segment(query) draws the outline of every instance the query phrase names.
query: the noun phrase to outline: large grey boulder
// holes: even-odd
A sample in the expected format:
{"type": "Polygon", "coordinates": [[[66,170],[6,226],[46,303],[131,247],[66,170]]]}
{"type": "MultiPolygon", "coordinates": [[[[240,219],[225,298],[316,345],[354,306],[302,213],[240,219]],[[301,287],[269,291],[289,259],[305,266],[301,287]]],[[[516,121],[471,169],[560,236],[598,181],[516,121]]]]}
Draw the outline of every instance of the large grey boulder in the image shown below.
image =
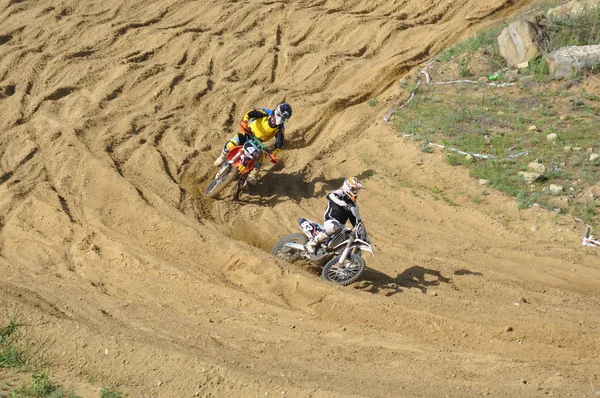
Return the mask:
{"type": "Polygon", "coordinates": [[[558,79],[565,78],[569,78],[586,68],[591,67],[600,63],[600,45],[589,45],[587,46],[576,46],[564,47],[554,51],[546,55],[544,59],[548,62],[549,68],[549,72],[552,77],[558,79]]]}

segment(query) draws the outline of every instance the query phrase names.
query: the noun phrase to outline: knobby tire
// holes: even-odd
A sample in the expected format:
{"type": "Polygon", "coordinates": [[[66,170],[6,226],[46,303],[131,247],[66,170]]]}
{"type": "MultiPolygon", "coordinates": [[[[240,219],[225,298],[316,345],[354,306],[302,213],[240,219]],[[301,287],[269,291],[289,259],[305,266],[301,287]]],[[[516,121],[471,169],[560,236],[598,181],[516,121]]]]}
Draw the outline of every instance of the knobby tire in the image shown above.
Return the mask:
{"type": "Polygon", "coordinates": [[[348,285],[356,281],[362,274],[365,268],[365,263],[361,256],[349,254],[344,263],[338,264],[341,254],[335,257],[326,263],[322,271],[322,277],[327,281],[335,283],[344,286],[348,285]]]}
{"type": "Polygon", "coordinates": [[[284,245],[289,242],[292,242],[304,245],[307,243],[308,239],[304,234],[292,234],[287,236],[286,236],[277,242],[274,246],[271,251],[271,255],[279,258],[289,262],[293,262],[301,257],[300,253],[294,249],[289,248],[285,248],[284,245]]]}
{"type": "Polygon", "coordinates": [[[233,181],[236,177],[238,173],[238,169],[229,165],[229,170],[227,174],[223,175],[218,179],[214,179],[209,183],[204,192],[205,196],[210,197],[208,198],[213,198],[233,181]]]}

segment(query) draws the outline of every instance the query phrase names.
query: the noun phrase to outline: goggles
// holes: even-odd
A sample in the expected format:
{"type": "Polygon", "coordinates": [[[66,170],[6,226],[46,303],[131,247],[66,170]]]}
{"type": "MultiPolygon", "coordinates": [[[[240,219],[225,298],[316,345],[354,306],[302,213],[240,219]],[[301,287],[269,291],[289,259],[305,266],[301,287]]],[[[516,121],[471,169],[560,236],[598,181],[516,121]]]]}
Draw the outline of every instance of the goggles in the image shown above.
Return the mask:
{"type": "Polygon", "coordinates": [[[280,125],[289,119],[289,115],[287,113],[283,113],[278,110],[275,110],[273,114],[274,118],[275,124],[280,125]]]}

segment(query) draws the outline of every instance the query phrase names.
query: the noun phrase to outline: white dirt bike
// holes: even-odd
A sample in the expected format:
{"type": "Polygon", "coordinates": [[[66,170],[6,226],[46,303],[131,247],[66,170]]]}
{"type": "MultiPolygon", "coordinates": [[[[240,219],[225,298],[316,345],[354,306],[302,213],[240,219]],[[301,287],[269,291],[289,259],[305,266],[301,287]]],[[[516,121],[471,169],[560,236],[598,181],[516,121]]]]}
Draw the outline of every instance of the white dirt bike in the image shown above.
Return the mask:
{"type": "Polygon", "coordinates": [[[361,275],[365,269],[365,262],[362,256],[362,251],[368,251],[374,256],[373,250],[363,222],[359,222],[351,229],[345,228],[320,245],[315,254],[309,253],[304,246],[309,238],[325,231],[321,225],[301,217],[298,222],[300,227],[304,234],[293,234],[286,236],[277,242],[271,251],[272,255],[289,262],[293,262],[302,259],[319,266],[323,265],[322,276],[325,280],[345,286],[355,282],[361,275]]]}

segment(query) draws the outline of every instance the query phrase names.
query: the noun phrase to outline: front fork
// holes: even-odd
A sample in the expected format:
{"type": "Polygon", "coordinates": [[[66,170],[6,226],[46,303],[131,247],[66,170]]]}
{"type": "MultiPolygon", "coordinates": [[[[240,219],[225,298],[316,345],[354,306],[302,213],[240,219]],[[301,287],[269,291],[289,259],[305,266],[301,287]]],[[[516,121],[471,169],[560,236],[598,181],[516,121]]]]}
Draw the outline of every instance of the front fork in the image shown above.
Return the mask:
{"type": "Polygon", "coordinates": [[[353,243],[355,240],[355,238],[353,234],[351,234],[346,247],[342,253],[338,261],[338,264],[343,264],[347,258],[350,253],[354,254],[356,248],[352,248],[353,243]]]}
{"type": "Polygon", "coordinates": [[[237,159],[241,156],[241,153],[238,152],[234,157],[234,158],[229,161],[228,161],[220,168],[215,177],[215,179],[221,178],[220,177],[224,171],[228,169],[229,167],[233,167],[233,165],[237,159]],[[227,168],[229,162],[230,166],[228,167],[227,168]]]}

